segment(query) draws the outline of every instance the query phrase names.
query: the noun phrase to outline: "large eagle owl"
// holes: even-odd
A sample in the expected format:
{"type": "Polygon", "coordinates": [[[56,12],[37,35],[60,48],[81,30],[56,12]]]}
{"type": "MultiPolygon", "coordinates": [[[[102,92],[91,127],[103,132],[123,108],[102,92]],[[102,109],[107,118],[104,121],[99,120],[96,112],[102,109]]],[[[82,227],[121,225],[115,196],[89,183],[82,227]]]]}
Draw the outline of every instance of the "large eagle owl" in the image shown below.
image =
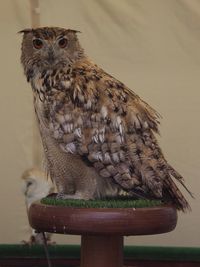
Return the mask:
{"type": "Polygon", "coordinates": [[[157,112],[122,83],[107,73],[91,61],[85,54],[77,38],[77,31],[55,27],[34,28],[22,30],[23,36],[21,60],[27,79],[31,84],[34,97],[34,105],[43,144],[49,172],[58,187],[58,198],[85,199],[94,199],[109,196],[116,196],[125,191],[130,196],[149,199],[157,198],[175,205],[178,209],[185,210],[190,206],[174,182],[173,177],[185,187],[182,176],[177,173],[168,163],[164,157],[155,137],[158,132],[159,117],[157,112]]]}

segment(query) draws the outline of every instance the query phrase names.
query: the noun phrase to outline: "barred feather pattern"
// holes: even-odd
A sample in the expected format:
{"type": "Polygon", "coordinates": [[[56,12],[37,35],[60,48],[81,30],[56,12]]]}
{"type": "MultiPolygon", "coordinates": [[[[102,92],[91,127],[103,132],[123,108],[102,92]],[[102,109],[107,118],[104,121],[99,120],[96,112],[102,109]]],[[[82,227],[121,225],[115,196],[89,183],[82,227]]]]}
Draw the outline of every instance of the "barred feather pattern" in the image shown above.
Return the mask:
{"type": "Polygon", "coordinates": [[[158,133],[159,116],[149,105],[144,102],[134,93],[128,89],[125,85],[106,73],[88,60],[84,60],[70,69],[54,71],[47,71],[44,75],[39,74],[32,84],[44,108],[45,125],[49,129],[50,133],[57,141],[60,147],[65,153],[76,154],[87,159],[103,179],[111,178],[126,191],[131,192],[134,196],[134,191],[143,197],[158,198],[163,198],[163,190],[169,194],[168,199],[175,203],[178,208],[184,209],[188,207],[188,203],[173,182],[170,176],[174,174],[169,172],[169,166],[164,157],[155,138],[154,133],[158,133]]]}
{"type": "Polygon", "coordinates": [[[183,185],[190,194],[191,194],[184,184],[183,178],[166,161],[156,139],[155,135],[159,133],[158,127],[159,123],[159,114],[130,89],[93,63],[84,53],[78,42],[76,31],[57,28],[24,29],[24,40],[22,44],[22,61],[27,79],[31,83],[34,95],[34,104],[49,169],[51,176],[56,182],[59,192],[73,198],[73,194],[80,198],[91,199],[108,195],[108,194],[117,195],[122,192],[134,197],[151,199],[156,198],[161,199],[165,202],[174,204],[177,208],[184,211],[189,209],[189,204],[173,181],[173,177],[183,185]],[[44,60],[41,53],[31,50],[32,35],[47,43],[44,49],[44,60]],[[58,46],[58,39],[64,36],[68,37],[69,47],[64,51],[56,50],[58,46]],[[45,50],[49,46],[50,51],[60,57],[60,62],[54,56],[55,67],[46,61],[49,52],[45,50]],[[54,39],[56,48],[52,49],[52,43],[54,39]],[[81,194],[84,190],[88,191],[85,195],[81,194]]]}

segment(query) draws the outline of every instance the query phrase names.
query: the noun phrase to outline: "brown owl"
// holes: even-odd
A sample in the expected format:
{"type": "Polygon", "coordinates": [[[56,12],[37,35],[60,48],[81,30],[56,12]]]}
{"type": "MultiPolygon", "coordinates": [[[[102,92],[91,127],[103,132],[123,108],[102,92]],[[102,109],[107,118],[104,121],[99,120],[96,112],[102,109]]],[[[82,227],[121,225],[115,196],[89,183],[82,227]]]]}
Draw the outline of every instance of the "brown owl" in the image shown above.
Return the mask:
{"type": "Polygon", "coordinates": [[[133,197],[149,199],[160,199],[165,202],[174,204],[177,209],[185,210],[189,208],[188,203],[175,184],[173,178],[179,181],[186,189],[190,193],[184,185],[182,176],[175,171],[166,161],[155,137],[158,132],[159,114],[145,102],[135,93],[95,64],[86,56],[77,38],[77,31],[73,30],[54,27],[35,28],[22,30],[23,36],[21,60],[27,79],[31,84],[34,97],[34,105],[43,144],[49,172],[58,187],[58,198],[69,199],[90,199],[103,198],[109,196],[117,196],[123,192],[133,197]]]}

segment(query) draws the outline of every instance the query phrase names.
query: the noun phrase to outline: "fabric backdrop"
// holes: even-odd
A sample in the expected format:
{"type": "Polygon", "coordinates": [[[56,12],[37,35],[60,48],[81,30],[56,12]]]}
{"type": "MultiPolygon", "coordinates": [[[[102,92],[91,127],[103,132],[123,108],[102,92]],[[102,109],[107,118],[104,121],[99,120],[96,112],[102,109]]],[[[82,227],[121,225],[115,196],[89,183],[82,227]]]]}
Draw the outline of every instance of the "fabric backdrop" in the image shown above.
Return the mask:
{"type": "MultiPolygon", "coordinates": [[[[193,200],[182,189],[191,204],[192,212],[185,214],[179,213],[179,218],[176,230],[168,234],[154,236],[130,237],[125,240],[127,244],[183,246],[199,246],[200,224],[200,193],[199,169],[200,165],[200,125],[199,121],[200,109],[200,0],[194,0],[56,0],[40,0],[40,17],[42,26],[59,26],[78,30],[82,32],[79,36],[82,44],[86,52],[95,62],[132,89],[157,110],[163,117],[160,128],[161,134],[159,141],[166,157],[173,166],[185,177],[186,183],[195,196],[193,200]]],[[[1,75],[0,98],[0,150],[0,186],[1,190],[0,199],[0,243],[16,243],[28,238],[28,227],[23,196],[21,192],[21,183],[20,176],[23,171],[41,161],[40,147],[35,134],[33,119],[32,95],[30,87],[26,82],[20,63],[20,50],[21,36],[16,32],[30,26],[30,2],[26,0],[9,0],[0,2],[0,14],[1,52],[0,71],[1,75]]],[[[79,243],[79,237],[55,235],[53,239],[60,243],[79,243]]]]}

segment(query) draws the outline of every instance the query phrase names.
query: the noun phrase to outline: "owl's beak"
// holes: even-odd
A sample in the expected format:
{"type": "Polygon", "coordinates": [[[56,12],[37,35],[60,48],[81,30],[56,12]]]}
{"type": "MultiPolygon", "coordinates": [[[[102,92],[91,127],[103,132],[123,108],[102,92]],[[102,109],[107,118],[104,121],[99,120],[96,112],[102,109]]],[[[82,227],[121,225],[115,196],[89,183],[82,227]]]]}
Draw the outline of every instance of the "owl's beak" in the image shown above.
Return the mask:
{"type": "Polygon", "coordinates": [[[53,64],[55,61],[55,55],[53,50],[51,48],[48,52],[48,60],[49,64],[53,64]]]}

